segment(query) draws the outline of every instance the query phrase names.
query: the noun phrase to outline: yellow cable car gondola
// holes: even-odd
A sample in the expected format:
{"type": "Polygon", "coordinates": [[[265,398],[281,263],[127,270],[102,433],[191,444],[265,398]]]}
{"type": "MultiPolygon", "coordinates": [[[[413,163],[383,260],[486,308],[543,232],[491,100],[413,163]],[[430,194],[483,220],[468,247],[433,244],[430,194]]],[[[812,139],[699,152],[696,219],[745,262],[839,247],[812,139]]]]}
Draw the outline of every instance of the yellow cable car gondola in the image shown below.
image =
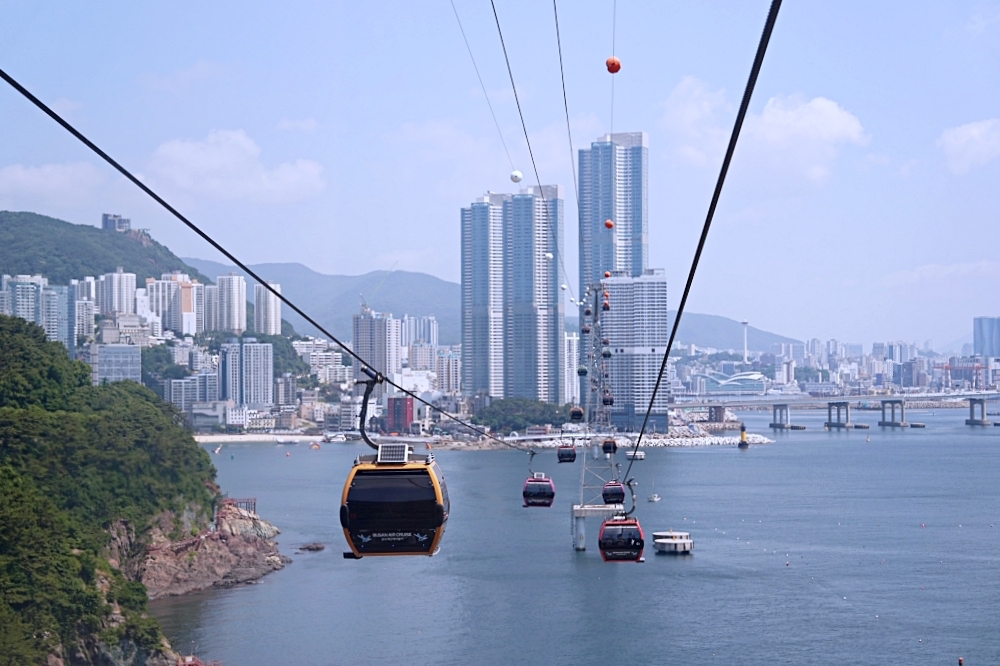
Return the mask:
{"type": "Polygon", "coordinates": [[[362,406],[360,430],[363,440],[378,451],[375,455],[358,456],[346,480],[341,497],[340,521],[351,552],[344,552],[345,558],[356,559],[366,556],[407,555],[432,555],[436,553],[445,529],[450,507],[445,479],[433,455],[413,455],[411,447],[403,443],[373,444],[365,431],[366,406],[371,391],[378,379],[373,377],[367,384],[362,406]]]}

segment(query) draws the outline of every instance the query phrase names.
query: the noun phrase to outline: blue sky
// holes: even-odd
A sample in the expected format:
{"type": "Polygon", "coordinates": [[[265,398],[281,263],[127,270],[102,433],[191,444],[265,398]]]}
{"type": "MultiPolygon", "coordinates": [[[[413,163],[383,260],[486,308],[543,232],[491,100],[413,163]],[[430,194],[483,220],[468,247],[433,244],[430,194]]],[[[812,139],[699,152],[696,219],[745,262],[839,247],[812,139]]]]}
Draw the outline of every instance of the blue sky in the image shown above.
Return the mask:
{"type": "MultiPolygon", "coordinates": [[[[416,270],[459,281],[459,209],[487,190],[510,191],[509,167],[448,0],[373,3],[52,3],[7,2],[0,30],[0,65],[248,262],[297,261],[323,272],[355,274],[377,269],[416,270]]],[[[800,338],[933,340],[938,348],[969,333],[974,315],[1000,315],[1000,186],[1000,2],[829,2],[785,0],[689,305],[691,310],[748,319],[757,326],[800,338]]],[[[665,267],[677,302],[767,9],[767,1],[679,3],[619,1],[615,50],[624,65],[616,80],[614,129],[650,134],[650,266],[665,267]]],[[[0,90],[0,208],[37,211],[79,223],[98,224],[101,212],[121,212],[183,256],[219,257],[6,87],[0,90]]],[[[562,184],[567,195],[567,239],[575,238],[575,206],[550,2],[496,0],[542,181],[562,184]]],[[[574,148],[583,147],[610,128],[610,78],[602,64],[611,51],[612,2],[561,2],[560,15],[574,148]]],[[[455,0],[516,167],[528,174],[530,167],[490,7],[484,0],[455,0]]],[[[576,283],[576,247],[565,248],[570,286],[576,283]]]]}

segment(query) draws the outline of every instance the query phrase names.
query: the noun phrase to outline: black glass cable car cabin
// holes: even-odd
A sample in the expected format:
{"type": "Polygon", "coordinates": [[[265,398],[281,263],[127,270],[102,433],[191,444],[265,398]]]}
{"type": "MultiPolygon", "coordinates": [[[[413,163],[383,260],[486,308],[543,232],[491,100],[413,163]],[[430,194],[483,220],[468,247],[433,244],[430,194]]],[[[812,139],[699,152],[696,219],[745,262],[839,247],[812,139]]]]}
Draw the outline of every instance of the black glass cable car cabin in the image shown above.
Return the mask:
{"type": "Polygon", "coordinates": [[[554,482],[543,473],[537,472],[527,478],[524,484],[522,492],[523,504],[524,507],[550,507],[554,501],[555,493],[555,489],[554,482]]]}
{"type": "Polygon", "coordinates": [[[602,452],[606,454],[612,454],[616,453],[618,447],[616,441],[612,438],[608,438],[603,440],[602,445],[602,452]]]}
{"type": "Polygon", "coordinates": [[[354,557],[401,555],[432,555],[436,552],[444,532],[450,509],[450,504],[443,474],[432,455],[422,456],[409,455],[402,463],[378,463],[376,454],[357,457],[344,486],[340,511],[340,520],[351,551],[354,557]]]}
{"type": "Polygon", "coordinates": [[[623,484],[617,481],[612,481],[605,483],[602,489],[602,498],[605,504],[623,504],[625,500],[625,489],[623,484]]]}
{"type": "Polygon", "coordinates": [[[557,448],[557,457],[559,463],[573,463],[576,459],[576,447],[569,445],[564,445],[557,448]]]}
{"type": "Polygon", "coordinates": [[[644,535],[638,521],[634,519],[618,517],[603,522],[599,533],[598,544],[603,562],[637,562],[641,559],[644,546],[644,535]]]}

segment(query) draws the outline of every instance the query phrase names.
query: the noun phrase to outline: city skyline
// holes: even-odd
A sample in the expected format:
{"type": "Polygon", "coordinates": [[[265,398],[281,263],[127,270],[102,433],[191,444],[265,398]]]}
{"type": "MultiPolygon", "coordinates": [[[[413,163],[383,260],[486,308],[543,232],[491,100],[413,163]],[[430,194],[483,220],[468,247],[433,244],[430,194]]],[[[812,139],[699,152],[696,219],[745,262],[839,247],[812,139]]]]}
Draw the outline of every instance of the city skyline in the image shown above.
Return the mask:
{"type": "MultiPolygon", "coordinates": [[[[298,261],[324,272],[359,274],[375,268],[425,271],[458,283],[460,238],[442,227],[470,191],[502,190],[510,169],[450,8],[446,5],[331,9],[306,3],[295,23],[266,21],[253,9],[237,16],[218,6],[157,9],[146,19],[108,7],[71,7],[43,28],[28,5],[15,4],[0,34],[7,49],[5,68],[249,263],[298,261]],[[398,57],[361,37],[376,25],[388,30],[400,51],[412,54],[410,77],[400,77],[398,57]],[[306,62],[343,62],[349,57],[366,61],[364,78],[349,68],[324,71],[321,87],[306,62]],[[410,203],[407,217],[365,204],[386,191],[410,203]],[[296,74],[264,96],[259,83],[274,66],[296,74]],[[191,48],[167,49],[152,30],[166,24],[191,48]],[[263,33],[289,49],[249,48],[243,36],[263,33]],[[43,50],[54,39],[76,54],[53,64],[43,50]],[[325,243],[305,242],[331,233],[351,250],[334,256],[325,243]],[[99,46],[113,41],[130,49],[126,62],[99,46]],[[231,21],[234,29],[215,36],[207,26],[231,21]]],[[[903,17],[888,2],[869,3],[848,13],[814,4],[783,12],[762,72],[690,303],[692,312],[716,313],[804,339],[817,330],[841,339],[928,338],[946,343],[966,335],[968,318],[996,312],[983,285],[1000,274],[1000,264],[987,250],[996,242],[998,97],[996,51],[1000,29],[990,2],[914,3],[903,17]],[[819,302],[827,291],[851,302],[851,308],[829,308],[819,302]],[[946,241],[957,233],[956,219],[977,245],[946,241]],[[764,275],[752,284],[740,278],[748,262],[764,275]]],[[[665,266],[669,282],[683,283],[750,61],[766,2],[752,2],[720,12],[711,5],[624,5],[619,8],[620,58],[613,128],[605,49],[594,33],[595,2],[566,6],[561,14],[574,151],[619,127],[646,127],[655,154],[649,163],[650,266],[665,266]]],[[[109,208],[187,256],[213,257],[201,242],[90,156],[8,89],[0,97],[0,110],[16,138],[0,144],[0,209],[33,210],[95,225],[109,208]]],[[[499,8],[541,180],[571,186],[576,158],[568,149],[551,15],[525,3],[499,8]]],[[[534,182],[491,11],[466,0],[456,1],[515,166],[534,182]]],[[[566,253],[570,284],[578,284],[575,253],[566,253]]],[[[576,196],[566,196],[567,219],[576,219],[576,196]]]]}

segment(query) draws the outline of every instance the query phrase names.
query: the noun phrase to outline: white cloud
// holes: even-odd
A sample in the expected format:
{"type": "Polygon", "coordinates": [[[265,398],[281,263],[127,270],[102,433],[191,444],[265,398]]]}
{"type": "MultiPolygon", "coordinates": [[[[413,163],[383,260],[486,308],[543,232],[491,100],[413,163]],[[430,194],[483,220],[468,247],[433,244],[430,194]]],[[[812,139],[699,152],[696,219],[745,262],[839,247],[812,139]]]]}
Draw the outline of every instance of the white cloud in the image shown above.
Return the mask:
{"type": "Polygon", "coordinates": [[[944,151],[947,168],[956,174],[964,174],[974,166],[984,165],[1000,156],[1000,117],[968,123],[945,130],[937,141],[937,146],[944,151]]]}
{"type": "Polygon", "coordinates": [[[57,202],[62,204],[86,201],[96,189],[106,182],[105,174],[92,163],[80,162],[64,164],[48,164],[40,166],[10,165],[0,168],[0,201],[6,207],[16,207],[57,202]]]}
{"type": "Polygon", "coordinates": [[[214,130],[204,141],[174,140],[161,144],[154,153],[150,162],[150,174],[185,191],[221,199],[238,199],[261,202],[285,202],[299,200],[314,196],[324,189],[323,168],[318,162],[301,159],[280,164],[268,170],[260,160],[260,147],[242,130],[214,130]]]}
{"type": "Polygon", "coordinates": [[[277,125],[277,129],[282,130],[288,130],[306,132],[313,132],[318,126],[318,122],[313,118],[306,118],[304,119],[281,119],[277,125]]]}
{"type": "MultiPolygon", "coordinates": [[[[746,162],[773,169],[790,169],[809,180],[822,181],[828,176],[841,146],[845,144],[866,145],[868,138],[859,119],[832,100],[820,96],[807,101],[798,96],[770,98],[760,114],[747,114],[739,146],[746,162]]],[[[735,109],[726,99],[725,90],[713,91],[696,78],[687,76],[674,88],[665,104],[664,125],[673,136],[674,151],[683,161],[696,166],[716,166],[720,164],[731,130],[735,109]]]]}
{"type": "Polygon", "coordinates": [[[227,69],[223,64],[205,60],[201,60],[190,67],[164,75],[146,74],[140,77],[144,84],[153,89],[174,93],[182,92],[190,88],[192,84],[209,80],[225,73],[227,69]]]}
{"type": "Polygon", "coordinates": [[[712,91],[701,81],[691,76],[685,76],[671,92],[664,105],[665,111],[662,122],[665,127],[673,136],[675,144],[673,148],[677,155],[683,161],[696,166],[705,166],[717,164],[726,147],[727,134],[722,124],[724,115],[731,113],[731,106],[726,102],[724,90],[712,91]]]}
{"type": "Polygon", "coordinates": [[[888,287],[942,286],[971,279],[994,279],[1000,275],[1000,262],[981,260],[982,261],[953,264],[928,264],[911,269],[898,271],[885,275],[882,280],[883,284],[888,287]]]}

